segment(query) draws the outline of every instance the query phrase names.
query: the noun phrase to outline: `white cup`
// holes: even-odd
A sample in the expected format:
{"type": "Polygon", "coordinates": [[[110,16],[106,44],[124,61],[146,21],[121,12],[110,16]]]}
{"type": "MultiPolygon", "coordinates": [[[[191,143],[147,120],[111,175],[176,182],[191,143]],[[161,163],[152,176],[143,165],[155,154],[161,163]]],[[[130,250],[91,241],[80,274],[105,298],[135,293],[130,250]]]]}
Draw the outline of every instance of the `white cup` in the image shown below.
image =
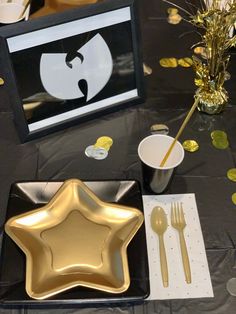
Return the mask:
{"type": "Polygon", "coordinates": [[[26,12],[23,16],[22,14],[24,10],[25,6],[22,4],[20,3],[11,2],[7,3],[0,3],[0,23],[5,24],[9,24],[17,22],[24,19],[26,12]]]}
{"type": "Polygon", "coordinates": [[[142,172],[144,184],[148,189],[155,193],[160,194],[166,190],[170,182],[173,175],[174,170],[180,165],[183,160],[184,156],[184,150],[181,144],[177,141],[174,146],[164,166],[165,167],[160,167],[161,162],[163,159],[174,139],[174,138],[167,135],[155,134],[147,137],[143,139],[140,143],[138,147],[138,154],[141,161],[142,167],[142,172]]]}

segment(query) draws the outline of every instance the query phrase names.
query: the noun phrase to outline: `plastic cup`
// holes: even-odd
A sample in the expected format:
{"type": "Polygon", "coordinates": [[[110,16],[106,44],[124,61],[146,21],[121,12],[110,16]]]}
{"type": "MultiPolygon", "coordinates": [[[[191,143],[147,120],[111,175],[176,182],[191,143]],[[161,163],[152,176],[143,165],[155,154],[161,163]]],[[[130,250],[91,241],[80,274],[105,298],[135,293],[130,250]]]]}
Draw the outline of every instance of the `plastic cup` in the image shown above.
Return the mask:
{"type": "Polygon", "coordinates": [[[167,135],[155,134],[156,135],[151,135],[143,139],[140,143],[138,147],[138,154],[141,161],[142,169],[142,173],[144,185],[147,189],[157,194],[163,193],[168,187],[174,174],[174,170],[180,165],[183,160],[184,156],[184,150],[181,144],[177,141],[174,146],[171,153],[168,158],[164,166],[165,167],[160,167],[160,164],[165,155],[174,139],[174,138],[167,135]]]}

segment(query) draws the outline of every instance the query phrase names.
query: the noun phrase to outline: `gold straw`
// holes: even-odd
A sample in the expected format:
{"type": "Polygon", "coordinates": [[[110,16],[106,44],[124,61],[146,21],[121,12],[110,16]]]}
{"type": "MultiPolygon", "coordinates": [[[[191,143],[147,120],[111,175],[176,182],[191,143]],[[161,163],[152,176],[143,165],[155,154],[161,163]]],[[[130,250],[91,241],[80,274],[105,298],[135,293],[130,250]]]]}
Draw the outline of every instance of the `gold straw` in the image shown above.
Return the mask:
{"type": "Polygon", "coordinates": [[[31,0],[28,0],[25,5],[23,11],[21,13],[20,17],[23,17],[31,2],[31,0]]]}
{"type": "Polygon", "coordinates": [[[166,154],[160,164],[160,167],[163,167],[165,164],[176,142],[182,133],[186,125],[191,117],[197,106],[199,102],[199,96],[195,99],[194,103],[191,108],[182,124],[175,138],[169,148],[166,154]]]}

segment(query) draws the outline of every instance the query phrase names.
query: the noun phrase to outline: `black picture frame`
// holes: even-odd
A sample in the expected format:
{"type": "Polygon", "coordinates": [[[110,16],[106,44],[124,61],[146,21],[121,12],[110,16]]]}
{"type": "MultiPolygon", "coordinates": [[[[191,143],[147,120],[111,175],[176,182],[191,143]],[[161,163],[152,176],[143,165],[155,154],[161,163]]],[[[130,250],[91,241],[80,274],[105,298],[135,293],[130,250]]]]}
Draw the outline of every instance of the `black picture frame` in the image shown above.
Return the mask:
{"type": "Polygon", "coordinates": [[[0,28],[0,60],[4,67],[4,81],[9,94],[15,123],[22,143],[37,138],[109,112],[127,107],[144,101],[143,67],[142,63],[137,6],[135,0],[109,0],[103,2],[23,22],[17,23],[0,28]],[[75,77],[71,78],[72,69],[75,77]],[[79,97],[71,99],[65,97],[79,97]],[[96,76],[96,80],[91,78],[96,76]]]}

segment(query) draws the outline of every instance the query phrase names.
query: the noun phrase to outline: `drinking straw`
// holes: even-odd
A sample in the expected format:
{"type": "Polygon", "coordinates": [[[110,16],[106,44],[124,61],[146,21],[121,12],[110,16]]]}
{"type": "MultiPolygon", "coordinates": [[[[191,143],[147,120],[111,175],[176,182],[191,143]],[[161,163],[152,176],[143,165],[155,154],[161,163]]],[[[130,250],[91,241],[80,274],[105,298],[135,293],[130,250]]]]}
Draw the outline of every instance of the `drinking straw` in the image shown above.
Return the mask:
{"type": "Polygon", "coordinates": [[[160,167],[164,167],[165,164],[176,142],[182,133],[184,129],[191,117],[197,106],[199,102],[199,97],[200,96],[196,97],[194,102],[191,108],[182,124],[176,136],[170,146],[166,154],[162,160],[160,164],[160,167]]]}
{"type": "Polygon", "coordinates": [[[23,17],[28,7],[31,2],[31,0],[28,0],[27,3],[26,3],[24,8],[21,14],[21,17],[23,17]]]}

